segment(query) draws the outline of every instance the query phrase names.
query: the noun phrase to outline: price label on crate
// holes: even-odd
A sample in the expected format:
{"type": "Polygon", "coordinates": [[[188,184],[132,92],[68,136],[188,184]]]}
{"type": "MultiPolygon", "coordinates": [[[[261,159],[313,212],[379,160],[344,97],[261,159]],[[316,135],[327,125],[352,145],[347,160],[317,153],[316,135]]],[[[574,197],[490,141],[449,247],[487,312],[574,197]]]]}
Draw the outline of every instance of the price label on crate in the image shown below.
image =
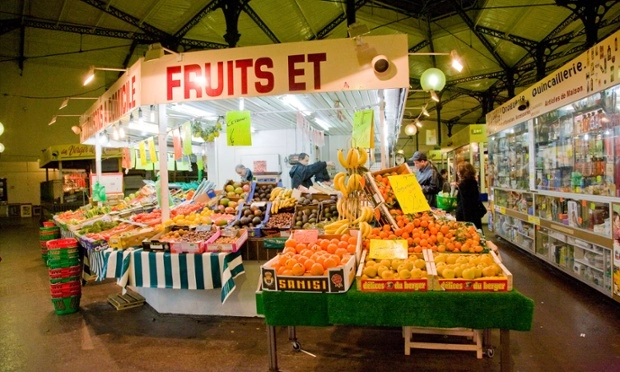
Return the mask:
{"type": "Polygon", "coordinates": [[[389,240],[371,239],[370,244],[368,257],[375,259],[394,259],[392,258],[406,259],[408,256],[408,245],[407,241],[402,239],[394,240],[389,240]]]}
{"type": "Polygon", "coordinates": [[[540,218],[536,216],[534,216],[528,215],[528,222],[529,222],[536,225],[540,225],[540,218]]]}
{"type": "Polygon", "coordinates": [[[420,212],[427,211],[431,209],[414,174],[405,174],[407,175],[388,176],[389,182],[402,210],[406,214],[413,214],[420,212]]]}

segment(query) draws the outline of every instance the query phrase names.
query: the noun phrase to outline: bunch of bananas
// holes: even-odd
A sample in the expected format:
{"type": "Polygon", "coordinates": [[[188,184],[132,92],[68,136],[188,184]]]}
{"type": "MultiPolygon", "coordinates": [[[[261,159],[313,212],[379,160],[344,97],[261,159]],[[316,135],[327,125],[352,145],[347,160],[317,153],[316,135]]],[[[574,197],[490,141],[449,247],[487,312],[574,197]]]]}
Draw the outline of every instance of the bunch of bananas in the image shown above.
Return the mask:
{"type": "Polygon", "coordinates": [[[281,199],[277,198],[273,201],[272,202],[270,212],[272,214],[277,214],[280,209],[285,208],[294,207],[296,203],[296,199],[292,197],[288,197],[290,198],[281,199]]]}
{"type": "Polygon", "coordinates": [[[372,229],[371,225],[368,222],[362,221],[359,224],[359,228],[363,239],[367,238],[371,233],[372,229]]]}
{"type": "Polygon", "coordinates": [[[349,194],[355,191],[361,191],[363,188],[363,177],[359,174],[355,173],[350,175],[345,183],[346,176],[348,175],[344,172],[339,172],[334,178],[333,182],[334,188],[342,193],[345,197],[349,194]]]}
{"type": "Polygon", "coordinates": [[[368,155],[365,149],[352,147],[348,150],[346,158],[345,158],[343,149],[339,149],[337,153],[340,164],[346,169],[356,169],[361,166],[365,165],[368,159],[368,155]]]}
{"type": "Polygon", "coordinates": [[[296,199],[292,195],[293,190],[280,187],[276,187],[271,191],[269,200],[272,202],[270,212],[273,214],[278,213],[279,209],[283,208],[292,207],[296,204],[296,199]]]}
{"type": "Polygon", "coordinates": [[[334,235],[334,234],[338,235],[343,234],[347,232],[349,227],[349,221],[348,219],[344,219],[329,224],[324,226],[324,230],[326,234],[330,235],[334,235]]]}
{"type": "Polygon", "coordinates": [[[288,197],[292,195],[292,189],[287,189],[283,187],[276,187],[271,190],[269,201],[274,201],[277,197],[284,198],[288,197]]]}
{"type": "Polygon", "coordinates": [[[354,226],[361,223],[362,222],[369,222],[373,220],[375,215],[374,213],[374,209],[368,206],[365,206],[360,209],[360,214],[358,218],[352,221],[350,225],[354,226]]]}

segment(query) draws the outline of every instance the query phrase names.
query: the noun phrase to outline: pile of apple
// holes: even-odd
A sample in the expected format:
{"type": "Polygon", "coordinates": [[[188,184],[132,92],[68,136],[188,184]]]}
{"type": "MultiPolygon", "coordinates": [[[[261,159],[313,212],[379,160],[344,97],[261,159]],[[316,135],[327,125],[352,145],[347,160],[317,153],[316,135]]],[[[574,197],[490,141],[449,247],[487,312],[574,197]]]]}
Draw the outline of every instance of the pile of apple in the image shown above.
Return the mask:
{"type": "Polygon", "coordinates": [[[449,279],[460,278],[470,280],[481,278],[495,278],[503,276],[503,272],[500,266],[494,260],[491,254],[457,254],[450,253],[446,254],[435,254],[434,259],[438,276],[445,279],[449,279]]]}

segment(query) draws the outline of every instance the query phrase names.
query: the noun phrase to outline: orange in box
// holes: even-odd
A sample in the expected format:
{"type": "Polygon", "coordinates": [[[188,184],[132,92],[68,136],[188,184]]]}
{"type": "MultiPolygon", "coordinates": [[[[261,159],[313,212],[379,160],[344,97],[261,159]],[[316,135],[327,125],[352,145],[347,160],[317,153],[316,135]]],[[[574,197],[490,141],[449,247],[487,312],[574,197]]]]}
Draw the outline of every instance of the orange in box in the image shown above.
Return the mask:
{"type": "Polygon", "coordinates": [[[359,291],[370,292],[406,292],[425,291],[432,290],[433,281],[435,276],[434,266],[426,259],[425,265],[426,277],[421,278],[399,279],[401,278],[385,279],[379,277],[373,278],[369,278],[363,275],[368,252],[369,251],[365,250],[358,268],[356,278],[356,286],[359,291]]]}
{"type": "Polygon", "coordinates": [[[491,256],[494,262],[502,271],[496,275],[488,277],[481,277],[473,279],[455,278],[443,278],[440,274],[441,270],[436,263],[434,258],[440,254],[429,251],[428,257],[438,274],[433,285],[434,290],[447,291],[469,291],[492,292],[498,292],[511,291],[513,288],[513,278],[511,272],[503,265],[495,252],[491,251],[489,253],[479,254],[444,253],[445,256],[456,256],[473,257],[487,255],[491,256]]]}
{"type": "MultiPolygon", "coordinates": [[[[361,253],[361,236],[359,230],[350,230],[349,235],[356,237],[356,253],[350,257],[344,265],[329,268],[325,270],[326,275],[300,275],[287,275],[279,274],[276,268],[277,264],[282,257],[286,258],[286,256],[280,254],[261,266],[261,274],[260,278],[263,290],[272,291],[313,292],[340,293],[347,292],[354,280],[357,258],[361,253]]],[[[312,234],[312,230],[297,230],[292,233],[289,239],[298,239],[308,246],[314,245],[321,239],[340,239],[341,235],[318,235],[318,233],[312,234]]]]}

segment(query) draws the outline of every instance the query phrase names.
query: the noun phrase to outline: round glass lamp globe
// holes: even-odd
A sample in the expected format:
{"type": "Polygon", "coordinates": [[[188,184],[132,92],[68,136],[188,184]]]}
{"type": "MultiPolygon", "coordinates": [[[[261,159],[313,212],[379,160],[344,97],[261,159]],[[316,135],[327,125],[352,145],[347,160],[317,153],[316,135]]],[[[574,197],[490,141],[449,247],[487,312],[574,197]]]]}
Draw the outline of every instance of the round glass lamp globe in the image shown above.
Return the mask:
{"type": "Polygon", "coordinates": [[[420,82],[423,90],[427,91],[432,90],[437,91],[441,91],[444,87],[446,82],[446,78],[444,73],[440,69],[434,68],[429,68],[423,72],[420,78],[420,82]]]}
{"type": "Polygon", "coordinates": [[[4,152],[5,148],[5,147],[1,142],[0,144],[0,153],[4,152]]]}
{"type": "Polygon", "coordinates": [[[0,121],[0,134],[1,136],[4,132],[4,127],[2,123],[0,121]]]}
{"type": "Polygon", "coordinates": [[[417,134],[417,129],[416,125],[410,123],[406,126],[405,127],[405,134],[409,136],[413,136],[417,134]]]}

